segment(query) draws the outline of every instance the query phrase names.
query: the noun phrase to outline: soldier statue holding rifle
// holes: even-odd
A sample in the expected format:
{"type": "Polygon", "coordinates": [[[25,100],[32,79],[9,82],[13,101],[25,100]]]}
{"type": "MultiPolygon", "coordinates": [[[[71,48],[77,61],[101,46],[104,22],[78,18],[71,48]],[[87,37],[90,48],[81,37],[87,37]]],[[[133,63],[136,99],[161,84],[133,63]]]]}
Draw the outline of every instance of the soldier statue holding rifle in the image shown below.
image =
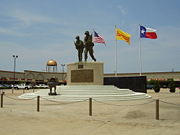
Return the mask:
{"type": "Polygon", "coordinates": [[[83,41],[81,41],[79,36],[76,36],[76,42],[74,42],[76,48],[78,52],[78,57],[80,63],[82,60],[82,54],[84,49],[84,45],[83,41]]]}

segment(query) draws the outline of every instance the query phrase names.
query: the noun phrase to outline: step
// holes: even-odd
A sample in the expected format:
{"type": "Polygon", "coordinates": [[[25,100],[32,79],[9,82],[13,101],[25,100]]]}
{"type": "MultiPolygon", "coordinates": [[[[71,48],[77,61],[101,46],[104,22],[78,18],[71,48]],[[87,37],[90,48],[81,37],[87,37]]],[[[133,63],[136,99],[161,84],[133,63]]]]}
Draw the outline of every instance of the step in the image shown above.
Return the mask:
{"type": "Polygon", "coordinates": [[[151,98],[148,94],[142,93],[134,92],[128,89],[120,89],[114,86],[108,85],[105,86],[101,85],[93,85],[75,86],[71,85],[73,86],[61,86],[57,87],[57,92],[59,95],[54,96],[50,96],[48,95],[49,91],[49,89],[43,89],[38,91],[34,93],[26,93],[18,97],[24,99],[29,99],[36,98],[38,95],[41,96],[41,100],[45,100],[62,101],[79,101],[88,100],[89,98],[93,98],[94,100],[101,101],[120,100],[131,100],[144,99],[151,98]]]}

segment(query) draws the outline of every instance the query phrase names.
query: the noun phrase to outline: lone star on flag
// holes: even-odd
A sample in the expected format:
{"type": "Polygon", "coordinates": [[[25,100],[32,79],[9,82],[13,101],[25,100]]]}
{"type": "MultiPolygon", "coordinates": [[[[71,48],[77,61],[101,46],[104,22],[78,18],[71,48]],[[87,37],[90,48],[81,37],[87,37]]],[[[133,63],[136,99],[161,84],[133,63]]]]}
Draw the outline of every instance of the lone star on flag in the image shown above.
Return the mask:
{"type": "Polygon", "coordinates": [[[142,32],[140,33],[145,34],[145,30],[144,29],[140,31],[142,32]]]}

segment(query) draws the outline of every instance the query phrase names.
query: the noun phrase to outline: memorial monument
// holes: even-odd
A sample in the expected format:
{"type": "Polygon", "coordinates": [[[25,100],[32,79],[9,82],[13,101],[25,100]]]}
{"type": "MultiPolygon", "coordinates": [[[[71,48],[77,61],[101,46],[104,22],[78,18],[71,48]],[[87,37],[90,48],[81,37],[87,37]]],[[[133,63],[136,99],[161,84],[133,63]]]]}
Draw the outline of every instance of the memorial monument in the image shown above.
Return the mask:
{"type": "Polygon", "coordinates": [[[89,30],[85,32],[84,42],[81,41],[79,36],[76,36],[77,41],[73,43],[75,44],[77,51],[78,49],[78,56],[79,62],[67,64],[67,85],[103,85],[103,79],[104,75],[103,70],[103,63],[101,62],[96,62],[96,60],[94,56],[94,52],[93,48],[94,44],[92,40],[93,36],[89,34],[89,30]],[[87,62],[88,57],[88,53],[89,54],[94,62],[87,62]],[[82,58],[83,48],[84,50],[84,61],[83,63],[82,58]]]}
{"type": "Polygon", "coordinates": [[[103,85],[104,79],[104,63],[102,62],[97,62],[94,56],[94,52],[93,48],[94,44],[92,41],[92,34],[91,36],[87,30],[85,33],[84,42],[80,40],[80,36],[76,36],[76,42],[74,42],[75,47],[78,51],[78,62],[71,63],[67,64],[67,85],[63,86],[57,86],[57,90],[54,93],[59,95],[53,96],[48,96],[50,95],[54,95],[52,93],[52,89],[50,89],[50,91],[49,95],[48,94],[48,90],[41,90],[35,93],[30,93],[24,94],[18,97],[21,98],[26,99],[35,97],[39,95],[40,96],[46,97],[48,99],[58,101],[81,101],[90,98],[101,101],[114,100],[130,100],[143,99],[150,98],[152,97],[145,93],[132,92],[134,91],[127,89],[120,89],[114,86],[110,85],[103,85]],[[88,57],[88,53],[89,53],[93,61],[91,62],[87,62],[88,57]],[[83,52],[84,54],[84,62],[83,59],[83,52]]]}

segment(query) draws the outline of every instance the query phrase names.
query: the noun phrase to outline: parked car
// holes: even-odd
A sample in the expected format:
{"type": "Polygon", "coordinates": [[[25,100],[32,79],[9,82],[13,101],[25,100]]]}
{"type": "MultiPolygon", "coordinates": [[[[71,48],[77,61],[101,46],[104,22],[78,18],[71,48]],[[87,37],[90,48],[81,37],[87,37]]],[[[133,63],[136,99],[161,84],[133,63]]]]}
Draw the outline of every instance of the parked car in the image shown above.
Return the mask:
{"type": "Polygon", "coordinates": [[[39,84],[34,86],[35,88],[39,88],[40,90],[40,88],[44,89],[45,88],[49,88],[48,85],[43,84],[39,84]]]}
{"type": "Polygon", "coordinates": [[[154,85],[148,84],[147,84],[146,88],[149,89],[153,89],[154,85]]]}
{"type": "Polygon", "coordinates": [[[11,85],[7,84],[0,84],[0,88],[3,89],[11,89],[12,88],[11,85]]]}
{"type": "Polygon", "coordinates": [[[31,85],[21,84],[17,84],[19,85],[14,85],[13,88],[18,89],[29,89],[33,87],[31,85]]]}
{"type": "Polygon", "coordinates": [[[3,88],[4,87],[1,83],[0,86],[0,88],[3,88]]]}
{"type": "Polygon", "coordinates": [[[168,88],[168,85],[165,85],[165,84],[161,87],[164,88],[168,88]]]}

